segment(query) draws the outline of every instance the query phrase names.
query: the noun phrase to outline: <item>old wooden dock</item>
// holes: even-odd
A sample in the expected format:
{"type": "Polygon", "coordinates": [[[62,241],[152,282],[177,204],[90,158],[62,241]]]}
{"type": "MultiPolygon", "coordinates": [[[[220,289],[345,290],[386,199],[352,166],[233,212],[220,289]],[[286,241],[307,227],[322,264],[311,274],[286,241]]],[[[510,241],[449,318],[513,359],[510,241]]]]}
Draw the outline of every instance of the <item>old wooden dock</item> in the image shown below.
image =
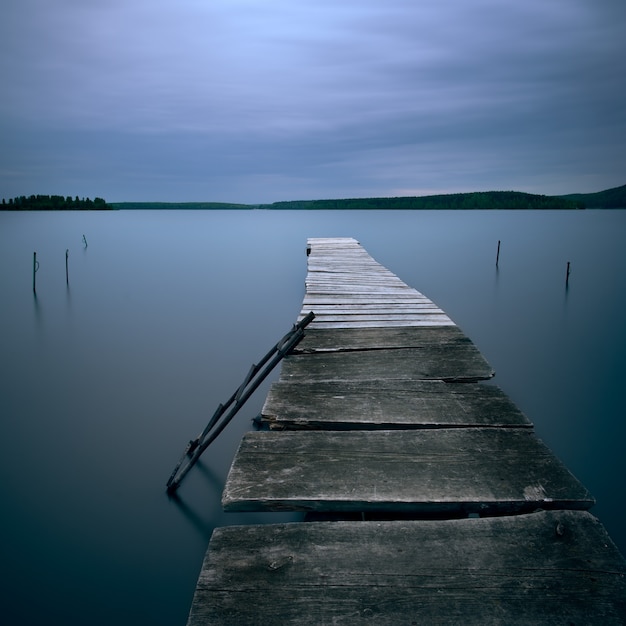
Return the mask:
{"type": "Polygon", "coordinates": [[[227,527],[214,531],[196,588],[188,624],[429,624],[433,623],[528,624],[626,624],[626,563],[599,521],[587,511],[595,501],[585,488],[537,437],[529,420],[497,386],[488,381],[494,374],[478,350],[444,312],[373,259],[354,239],[309,239],[306,291],[300,318],[313,310],[316,316],[299,345],[283,362],[279,380],[272,385],[261,414],[267,430],[245,434],[234,460],[222,496],[227,511],[305,511],[307,522],[227,527]]]}

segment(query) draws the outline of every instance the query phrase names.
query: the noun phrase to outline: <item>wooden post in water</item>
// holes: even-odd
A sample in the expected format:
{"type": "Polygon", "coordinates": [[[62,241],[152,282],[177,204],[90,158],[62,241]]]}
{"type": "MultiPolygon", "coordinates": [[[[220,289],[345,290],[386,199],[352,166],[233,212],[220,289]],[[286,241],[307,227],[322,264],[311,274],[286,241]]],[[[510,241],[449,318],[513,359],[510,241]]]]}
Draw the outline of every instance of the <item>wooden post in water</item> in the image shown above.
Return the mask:
{"type": "Polygon", "coordinates": [[[68,265],[68,261],[69,251],[70,250],[66,249],[65,258],[66,278],[66,283],[68,286],[69,282],[68,265]]]}
{"type": "Polygon", "coordinates": [[[36,272],[38,271],[39,267],[39,263],[36,258],[37,254],[38,253],[34,252],[33,263],[33,291],[36,295],[36,272]]]}
{"type": "Polygon", "coordinates": [[[499,239],[498,241],[497,252],[496,263],[496,267],[498,267],[500,250],[501,241],[499,239]]]}
{"type": "Polygon", "coordinates": [[[82,237],[85,249],[87,247],[88,247],[87,241],[85,236],[83,233],[82,237]]]}
{"type": "Polygon", "coordinates": [[[567,264],[566,275],[566,287],[570,286],[569,285],[570,267],[570,263],[568,260],[567,264]]]}

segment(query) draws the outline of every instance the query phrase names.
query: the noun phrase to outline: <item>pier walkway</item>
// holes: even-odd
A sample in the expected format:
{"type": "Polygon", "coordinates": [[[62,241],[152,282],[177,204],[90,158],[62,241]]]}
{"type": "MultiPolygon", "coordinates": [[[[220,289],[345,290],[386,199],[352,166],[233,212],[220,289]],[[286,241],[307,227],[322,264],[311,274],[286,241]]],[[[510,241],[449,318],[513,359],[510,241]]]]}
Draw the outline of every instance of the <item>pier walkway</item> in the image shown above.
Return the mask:
{"type": "Polygon", "coordinates": [[[269,392],[260,417],[268,429],[245,434],[231,468],[222,497],[226,511],[304,511],[308,517],[300,523],[223,527],[214,531],[197,585],[188,624],[423,624],[442,623],[511,624],[626,624],[626,563],[599,521],[587,511],[595,501],[586,489],[535,435],[532,424],[498,387],[489,382],[494,373],[479,351],[444,312],[373,259],[354,239],[309,239],[306,290],[300,319],[313,310],[315,317],[298,346],[283,361],[280,377],[269,392]]]}

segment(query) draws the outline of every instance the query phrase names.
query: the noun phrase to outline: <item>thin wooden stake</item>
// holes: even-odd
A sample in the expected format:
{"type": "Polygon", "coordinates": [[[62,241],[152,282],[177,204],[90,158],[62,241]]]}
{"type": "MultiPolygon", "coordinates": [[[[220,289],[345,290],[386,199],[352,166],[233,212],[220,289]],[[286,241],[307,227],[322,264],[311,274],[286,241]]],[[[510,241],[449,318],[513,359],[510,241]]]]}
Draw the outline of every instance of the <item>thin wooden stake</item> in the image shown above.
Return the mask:
{"type": "Polygon", "coordinates": [[[39,267],[39,263],[36,258],[37,254],[38,253],[34,252],[33,263],[33,291],[36,295],[36,272],[38,271],[39,267]]]}
{"type": "Polygon", "coordinates": [[[87,247],[88,247],[87,241],[85,236],[83,233],[82,237],[85,249],[87,247]]]}
{"type": "Polygon", "coordinates": [[[569,284],[570,268],[570,263],[568,260],[567,264],[566,277],[566,286],[567,288],[569,284]]]}
{"type": "Polygon", "coordinates": [[[66,284],[69,284],[68,263],[69,250],[67,249],[66,249],[65,258],[66,278],[66,284]]]}
{"type": "Polygon", "coordinates": [[[501,240],[498,240],[497,252],[496,263],[496,267],[498,267],[500,251],[501,240]]]}

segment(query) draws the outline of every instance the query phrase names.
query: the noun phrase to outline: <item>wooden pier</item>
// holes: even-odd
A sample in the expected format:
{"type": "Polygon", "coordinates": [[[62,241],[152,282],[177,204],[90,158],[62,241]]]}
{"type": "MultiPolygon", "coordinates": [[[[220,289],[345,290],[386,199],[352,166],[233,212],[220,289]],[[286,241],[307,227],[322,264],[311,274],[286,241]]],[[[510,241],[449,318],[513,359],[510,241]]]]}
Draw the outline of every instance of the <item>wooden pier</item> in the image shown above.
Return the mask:
{"type": "Polygon", "coordinates": [[[269,391],[261,417],[268,429],[245,434],[231,468],[222,497],[226,511],[304,511],[307,522],[227,527],[214,530],[192,603],[188,625],[221,624],[469,624],[626,624],[626,563],[599,521],[587,511],[594,503],[592,496],[537,437],[527,417],[490,381],[494,373],[476,348],[440,308],[375,261],[354,239],[309,239],[306,290],[300,320],[312,310],[316,315],[298,346],[283,361],[280,378],[269,391]]]}

